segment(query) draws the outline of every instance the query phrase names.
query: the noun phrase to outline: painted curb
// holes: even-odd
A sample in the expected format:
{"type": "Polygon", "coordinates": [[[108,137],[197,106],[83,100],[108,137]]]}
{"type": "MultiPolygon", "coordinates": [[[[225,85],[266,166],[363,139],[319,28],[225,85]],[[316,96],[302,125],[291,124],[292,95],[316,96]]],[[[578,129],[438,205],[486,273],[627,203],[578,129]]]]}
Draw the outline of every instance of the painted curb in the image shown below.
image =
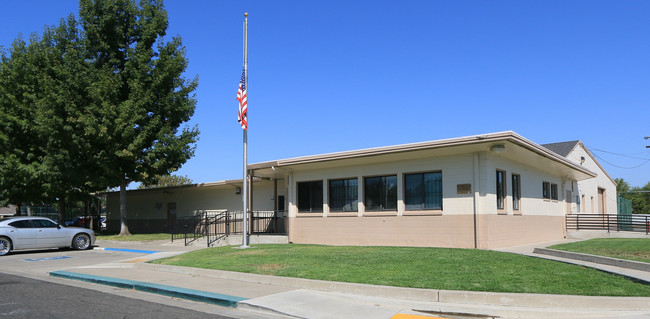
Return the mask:
{"type": "Polygon", "coordinates": [[[548,294],[483,292],[442,290],[374,285],[316,280],[299,278],[272,276],[216,270],[146,263],[135,263],[135,268],[184,274],[209,278],[217,278],[311,290],[327,291],[384,298],[394,298],[399,295],[399,299],[424,302],[437,302],[467,304],[478,304],[500,306],[531,307],[541,308],[546,307],[566,307],[570,308],[632,310],[646,311],[650,309],[650,297],[625,297],[591,296],[559,295],[548,294]]]}
{"type": "Polygon", "coordinates": [[[204,302],[221,306],[237,308],[238,302],[248,300],[245,298],[215,293],[191,289],[176,287],[166,285],[136,281],[109,277],[92,275],[63,271],[55,271],[48,274],[53,277],[70,279],[99,284],[115,287],[152,293],[196,301],[204,302]]]}

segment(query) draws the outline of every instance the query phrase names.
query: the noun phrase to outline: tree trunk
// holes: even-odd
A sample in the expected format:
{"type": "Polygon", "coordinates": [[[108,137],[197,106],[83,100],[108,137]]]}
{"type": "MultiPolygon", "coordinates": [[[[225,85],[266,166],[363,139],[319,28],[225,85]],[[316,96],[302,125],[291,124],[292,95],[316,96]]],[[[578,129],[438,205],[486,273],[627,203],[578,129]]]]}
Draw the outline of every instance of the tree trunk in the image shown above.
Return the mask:
{"type": "Polygon", "coordinates": [[[63,225],[64,224],[65,214],[66,205],[64,196],[59,199],[58,208],[58,219],[59,217],[58,223],[63,225]]]}
{"type": "Polygon", "coordinates": [[[20,208],[22,203],[17,203],[15,207],[15,216],[19,216],[21,215],[21,211],[20,208]]]}
{"type": "Polygon", "coordinates": [[[119,236],[127,236],[131,235],[128,228],[127,221],[126,198],[126,191],[127,181],[125,177],[122,181],[120,188],[120,231],[119,236]]]}

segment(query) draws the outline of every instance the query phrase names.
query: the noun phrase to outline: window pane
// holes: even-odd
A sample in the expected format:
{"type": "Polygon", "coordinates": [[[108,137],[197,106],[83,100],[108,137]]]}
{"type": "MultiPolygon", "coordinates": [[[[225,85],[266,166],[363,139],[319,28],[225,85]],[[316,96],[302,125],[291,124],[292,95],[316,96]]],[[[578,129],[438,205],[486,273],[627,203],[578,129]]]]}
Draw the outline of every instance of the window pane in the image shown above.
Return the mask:
{"type": "Polygon", "coordinates": [[[366,210],[381,210],[381,177],[370,177],[365,179],[365,200],[366,210]]]}
{"type": "Polygon", "coordinates": [[[518,175],[513,174],[512,177],[512,183],[513,209],[515,210],[519,210],[520,200],[521,197],[520,192],[520,176],[518,175]]]}
{"type": "Polygon", "coordinates": [[[30,228],[30,221],[28,220],[19,220],[21,221],[16,221],[8,224],[11,226],[17,228],[30,228]]]}
{"type": "Polygon", "coordinates": [[[397,176],[383,176],[381,177],[371,177],[365,178],[365,200],[366,210],[397,210],[397,176]]]}
{"type": "Polygon", "coordinates": [[[331,180],[329,183],[329,201],[330,211],[357,211],[358,201],[358,183],[357,179],[346,179],[344,180],[331,180]]]}
{"type": "Polygon", "coordinates": [[[423,209],[423,200],[422,196],[423,192],[423,185],[422,181],[423,175],[421,174],[412,174],[408,175],[405,175],[405,205],[407,210],[423,209]]]}
{"type": "Polygon", "coordinates": [[[424,209],[442,209],[442,173],[430,173],[424,174],[424,209]]]}
{"type": "Polygon", "coordinates": [[[323,200],[322,193],[323,195],[322,181],[315,181],[311,182],[298,182],[298,208],[299,212],[322,212],[323,200]]]}
{"type": "Polygon", "coordinates": [[[405,205],[407,210],[432,209],[442,209],[442,172],[433,172],[435,173],[413,174],[405,175],[405,205]]]}
{"type": "Polygon", "coordinates": [[[382,202],[383,208],[385,210],[397,210],[397,176],[388,176],[383,178],[384,179],[383,188],[384,194],[382,202]]]}
{"type": "Polygon", "coordinates": [[[47,220],[33,220],[32,223],[32,227],[37,228],[56,228],[57,226],[57,224],[47,220]]]}
{"type": "Polygon", "coordinates": [[[496,171],[496,193],[497,205],[497,209],[504,209],[505,188],[504,175],[505,175],[503,171],[496,171]]]}
{"type": "Polygon", "coordinates": [[[551,184],[551,199],[557,200],[558,199],[557,184],[551,184]]]}

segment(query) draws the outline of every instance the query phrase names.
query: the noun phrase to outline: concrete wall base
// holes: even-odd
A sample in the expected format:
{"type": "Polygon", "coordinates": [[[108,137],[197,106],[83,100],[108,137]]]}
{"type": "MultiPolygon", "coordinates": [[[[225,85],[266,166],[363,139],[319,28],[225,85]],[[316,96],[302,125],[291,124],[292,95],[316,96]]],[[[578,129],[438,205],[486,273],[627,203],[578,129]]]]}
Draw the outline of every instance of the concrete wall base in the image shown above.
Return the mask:
{"type": "Polygon", "coordinates": [[[583,239],[606,238],[650,238],[650,235],[640,232],[633,232],[617,231],[609,232],[606,230],[581,230],[577,231],[567,231],[566,239],[583,239]]]}

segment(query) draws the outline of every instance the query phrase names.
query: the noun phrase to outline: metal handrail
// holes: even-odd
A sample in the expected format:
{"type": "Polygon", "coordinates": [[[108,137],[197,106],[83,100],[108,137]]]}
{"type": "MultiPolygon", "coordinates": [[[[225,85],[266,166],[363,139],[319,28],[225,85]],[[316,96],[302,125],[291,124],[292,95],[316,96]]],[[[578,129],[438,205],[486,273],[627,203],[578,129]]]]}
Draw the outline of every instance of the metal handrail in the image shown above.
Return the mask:
{"type": "Polygon", "coordinates": [[[595,230],[620,231],[643,232],[650,234],[650,216],[621,215],[615,214],[575,214],[566,216],[566,226],[567,230],[571,229],[580,230],[595,230]]]}

